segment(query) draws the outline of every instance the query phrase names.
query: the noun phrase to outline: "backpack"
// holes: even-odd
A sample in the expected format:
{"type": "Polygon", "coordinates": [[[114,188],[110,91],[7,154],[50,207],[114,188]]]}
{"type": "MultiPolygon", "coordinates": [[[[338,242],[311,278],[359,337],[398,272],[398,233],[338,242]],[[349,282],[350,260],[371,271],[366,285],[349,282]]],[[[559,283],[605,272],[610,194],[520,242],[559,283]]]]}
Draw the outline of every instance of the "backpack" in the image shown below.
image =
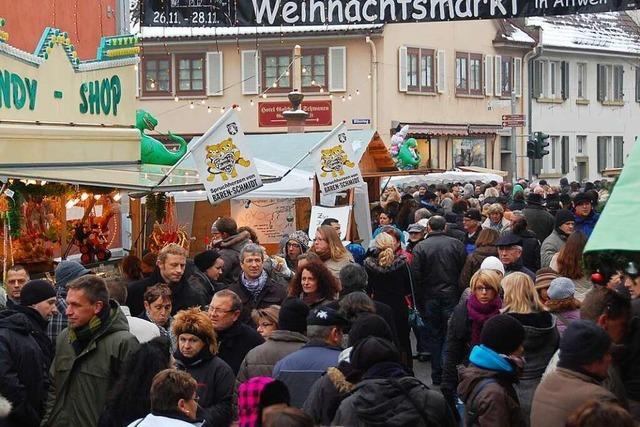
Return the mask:
{"type": "Polygon", "coordinates": [[[478,396],[487,385],[498,382],[493,378],[484,378],[476,383],[472,392],[467,400],[462,407],[463,411],[464,417],[460,417],[465,421],[463,425],[467,427],[471,427],[475,424],[478,419],[480,415],[479,409],[476,404],[476,400],[478,396]]]}

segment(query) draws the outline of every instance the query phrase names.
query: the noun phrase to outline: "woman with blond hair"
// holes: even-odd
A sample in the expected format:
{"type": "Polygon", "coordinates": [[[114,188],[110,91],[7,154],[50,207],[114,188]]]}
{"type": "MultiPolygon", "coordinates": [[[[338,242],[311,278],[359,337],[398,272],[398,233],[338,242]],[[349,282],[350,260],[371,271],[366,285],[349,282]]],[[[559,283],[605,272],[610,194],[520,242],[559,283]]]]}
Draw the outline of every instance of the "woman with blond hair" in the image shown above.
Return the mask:
{"type": "Polygon", "coordinates": [[[369,252],[364,261],[364,266],[368,276],[368,292],[372,299],[386,304],[391,307],[394,313],[395,328],[398,334],[399,348],[402,360],[409,368],[412,364],[411,349],[409,334],[408,310],[405,297],[411,293],[412,281],[410,270],[405,256],[396,254],[395,249],[395,239],[387,233],[381,233],[374,239],[374,246],[369,252]]]}
{"type": "Polygon", "coordinates": [[[504,217],[504,209],[500,203],[494,203],[489,205],[486,212],[487,214],[487,219],[481,225],[483,229],[491,229],[495,230],[499,233],[503,233],[509,229],[512,223],[504,217]]]}
{"type": "Polygon", "coordinates": [[[503,312],[517,319],[523,326],[525,330],[524,352],[523,356],[526,361],[519,383],[515,386],[525,419],[529,419],[533,395],[550,360],[558,348],[559,338],[555,317],[547,311],[536,290],[532,279],[524,273],[515,272],[503,277],[501,284],[504,291],[503,312]]]}
{"type": "Polygon", "coordinates": [[[178,348],[174,354],[178,369],[185,371],[192,375],[199,385],[197,391],[198,403],[198,416],[205,419],[207,424],[218,426],[230,426],[233,417],[232,410],[232,402],[235,379],[233,371],[226,362],[217,356],[218,350],[217,338],[213,325],[206,312],[196,307],[180,311],[175,315],[172,327],[173,334],[177,338],[178,348]]]}
{"type": "Polygon", "coordinates": [[[317,254],[323,263],[329,270],[335,278],[339,280],[339,271],[346,265],[354,262],[351,254],[343,245],[337,232],[334,228],[328,225],[324,225],[317,228],[311,251],[317,254]]]}
{"type": "Polygon", "coordinates": [[[491,318],[499,314],[502,306],[502,301],[500,297],[500,288],[501,274],[494,270],[480,269],[473,274],[470,281],[470,295],[466,302],[462,302],[456,306],[450,319],[447,334],[447,338],[444,355],[444,363],[441,390],[444,396],[451,401],[457,388],[458,382],[457,366],[463,363],[466,365],[472,347],[480,343],[480,335],[485,322],[491,318]]]}
{"type": "Polygon", "coordinates": [[[253,310],[251,316],[252,319],[257,328],[258,333],[266,340],[270,336],[272,332],[278,329],[278,318],[280,310],[280,305],[272,305],[267,307],[253,310]]]}

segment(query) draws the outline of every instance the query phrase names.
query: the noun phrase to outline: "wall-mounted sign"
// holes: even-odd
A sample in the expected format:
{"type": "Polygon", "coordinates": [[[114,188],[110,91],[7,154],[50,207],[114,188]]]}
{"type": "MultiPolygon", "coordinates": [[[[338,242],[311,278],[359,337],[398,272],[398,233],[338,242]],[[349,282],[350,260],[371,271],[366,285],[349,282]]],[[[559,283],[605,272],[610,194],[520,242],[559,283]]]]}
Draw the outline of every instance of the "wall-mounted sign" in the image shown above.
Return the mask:
{"type": "MultiPolygon", "coordinates": [[[[271,101],[267,102],[258,102],[258,123],[259,127],[279,127],[286,126],[287,122],[282,113],[290,109],[292,105],[287,101],[271,101]]],[[[332,126],[332,100],[312,100],[310,101],[303,101],[301,105],[302,110],[310,114],[305,122],[305,126],[332,126]]]]}
{"type": "Polygon", "coordinates": [[[355,118],[357,119],[352,119],[352,124],[355,125],[367,125],[371,124],[371,120],[367,118],[355,118]]]}
{"type": "Polygon", "coordinates": [[[584,0],[580,1],[544,0],[493,0],[489,1],[467,0],[313,0],[309,1],[293,0],[246,0],[242,1],[222,0],[138,0],[143,2],[142,15],[142,26],[185,27],[285,26],[343,24],[371,24],[512,18],[517,17],[579,14],[640,9],[640,3],[626,0],[584,0]]]}

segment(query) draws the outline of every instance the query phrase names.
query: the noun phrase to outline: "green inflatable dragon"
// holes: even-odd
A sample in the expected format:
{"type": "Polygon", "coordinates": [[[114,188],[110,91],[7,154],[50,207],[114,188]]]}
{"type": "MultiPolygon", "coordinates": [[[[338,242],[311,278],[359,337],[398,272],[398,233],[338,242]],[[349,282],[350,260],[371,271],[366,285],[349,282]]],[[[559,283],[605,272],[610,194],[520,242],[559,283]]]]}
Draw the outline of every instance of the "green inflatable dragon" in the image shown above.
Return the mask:
{"type": "Polygon", "coordinates": [[[172,166],[183,156],[187,153],[187,143],[182,137],[168,132],[169,139],[180,145],[179,151],[169,151],[164,144],[151,136],[144,133],[145,130],[152,130],[158,125],[158,120],[148,112],[140,109],[136,111],[136,122],[135,127],[140,131],[141,137],[141,160],[143,164],[152,164],[172,166]]]}

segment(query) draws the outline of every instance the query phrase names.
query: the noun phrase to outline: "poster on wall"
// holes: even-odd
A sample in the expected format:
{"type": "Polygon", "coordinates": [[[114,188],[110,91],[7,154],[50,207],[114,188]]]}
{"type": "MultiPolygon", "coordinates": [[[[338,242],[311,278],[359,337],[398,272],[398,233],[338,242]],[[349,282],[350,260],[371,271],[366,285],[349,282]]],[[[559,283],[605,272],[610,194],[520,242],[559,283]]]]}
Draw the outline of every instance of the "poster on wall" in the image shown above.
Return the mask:
{"type": "Polygon", "coordinates": [[[453,139],[453,158],[455,167],[462,166],[467,166],[486,167],[486,139],[462,138],[453,139]]]}
{"type": "Polygon", "coordinates": [[[227,0],[136,0],[143,4],[140,8],[142,25],[150,27],[219,27],[325,25],[336,24],[341,25],[447,21],[460,20],[494,19],[607,12],[639,9],[640,5],[637,1],[619,0],[562,1],[558,0],[499,0],[483,1],[473,0],[340,0],[245,0],[241,1],[227,0]]]}
{"type": "Polygon", "coordinates": [[[283,235],[288,235],[296,230],[296,224],[295,199],[263,199],[259,200],[239,199],[233,199],[231,202],[231,217],[237,222],[238,226],[249,226],[255,230],[261,244],[270,243],[275,244],[279,243],[283,235]]]}
{"type": "Polygon", "coordinates": [[[191,143],[195,145],[190,149],[199,174],[200,180],[204,186],[209,202],[213,204],[247,193],[262,186],[261,178],[247,145],[235,110],[230,109],[200,138],[191,143]]]}
{"type": "Polygon", "coordinates": [[[315,166],[316,177],[319,183],[321,192],[325,194],[338,192],[359,186],[363,182],[358,163],[351,143],[348,138],[346,127],[343,122],[333,130],[322,140],[317,145],[311,154],[312,162],[315,166]]]}
{"type": "Polygon", "coordinates": [[[343,241],[347,239],[347,234],[351,210],[351,206],[334,207],[312,206],[311,211],[309,229],[309,236],[312,241],[314,239],[316,230],[326,218],[333,218],[339,221],[340,227],[340,237],[343,241]]]}

